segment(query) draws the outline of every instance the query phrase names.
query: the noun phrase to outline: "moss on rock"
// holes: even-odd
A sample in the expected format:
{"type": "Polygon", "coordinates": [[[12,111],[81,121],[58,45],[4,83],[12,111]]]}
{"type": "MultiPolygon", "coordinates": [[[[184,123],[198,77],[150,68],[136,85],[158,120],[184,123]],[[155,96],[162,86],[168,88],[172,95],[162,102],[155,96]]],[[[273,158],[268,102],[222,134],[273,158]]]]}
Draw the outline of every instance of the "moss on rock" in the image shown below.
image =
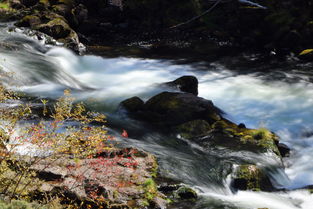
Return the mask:
{"type": "Polygon", "coordinates": [[[198,197],[197,193],[192,189],[190,187],[184,186],[180,186],[178,190],[174,192],[174,198],[177,199],[188,200],[193,199],[197,199],[198,197]]]}
{"type": "Polygon", "coordinates": [[[217,144],[220,142],[226,144],[228,147],[238,149],[236,148],[260,152],[264,152],[271,151],[277,155],[281,157],[280,152],[277,146],[279,142],[279,137],[265,128],[253,129],[249,129],[244,127],[238,126],[230,121],[224,120],[220,120],[213,124],[212,126],[214,130],[213,133],[220,136],[213,140],[217,144]]]}
{"type": "Polygon", "coordinates": [[[235,189],[242,190],[265,191],[272,191],[274,188],[271,183],[268,177],[267,176],[261,169],[254,165],[249,164],[247,165],[240,165],[236,170],[233,176],[232,185],[235,189]]]}
{"type": "Polygon", "coordinates": [[[40,24],[41,24],[41,22],[40,17],[39,17],[35,15],[28,15],[24,16],[19,22],[18,21],[16,25],[20,27],[30,27],[32,28],[40,24]]]}
{"type": "Polygon", "coordinates": [[[178,134],[185,139],[190,139],[200,137],[202,137],[206,135],[211,131],[211,127],[209,123],[207,121],[203,120],[194,120],[185,123],[178,126],[174,127],[174,131],[178,134]]]}
{"type": "Polygon", "coordinates": [[[64,38],[65,38],[69,35],[70,35],[72,29],[69,26],[65,21],[65,20],[61,18],[57,18],[55,19],[54,19],[45,24],[42,24],[36,27],[39,31],[44,33],[57,39],[64,38]]]}

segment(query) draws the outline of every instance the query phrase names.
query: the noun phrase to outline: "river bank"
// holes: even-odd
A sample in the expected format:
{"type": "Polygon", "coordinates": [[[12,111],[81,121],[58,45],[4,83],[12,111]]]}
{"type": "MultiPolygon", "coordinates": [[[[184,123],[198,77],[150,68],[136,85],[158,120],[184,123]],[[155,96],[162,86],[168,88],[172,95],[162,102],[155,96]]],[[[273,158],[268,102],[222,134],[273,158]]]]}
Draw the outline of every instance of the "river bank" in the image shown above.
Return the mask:
{"type": "Polygon", "coordinates": [[[166,51],[166,49],[177,48],[188,51],[188,50],[200,55],[219,53],[219,57],[226,53],[239,52],[246,52],[261,53],[269,55],[283,56],[293,54],[298,55],[305,49],[313,48],[310,38],[313,32],[310,21],[311,17],[310,9],[312,6],[310,2],[289,1],[285,2],[275,1],[263,1],[260,7],[234,1],[228,2],[221,2],[208,14],[198,19],[180,27],[174,27],[189,20],[210,8],[214,4],[203,1],[183,1],[166,3],[158,0],[149,2],[125,1],[104,1],[100,0],[86,1],[42,1],[36,0],[9,1],[2,2],[5,19],[18,20],[17,25],[41,31],[55,38],[76,52],[80,51],[79,45],[80,41],[91,49],[104,51],[105,47],[117,47],[134,46],[131,48],[146,48],[166,51]],[[218,49],[223,49],[220,54],[218,49]]]}

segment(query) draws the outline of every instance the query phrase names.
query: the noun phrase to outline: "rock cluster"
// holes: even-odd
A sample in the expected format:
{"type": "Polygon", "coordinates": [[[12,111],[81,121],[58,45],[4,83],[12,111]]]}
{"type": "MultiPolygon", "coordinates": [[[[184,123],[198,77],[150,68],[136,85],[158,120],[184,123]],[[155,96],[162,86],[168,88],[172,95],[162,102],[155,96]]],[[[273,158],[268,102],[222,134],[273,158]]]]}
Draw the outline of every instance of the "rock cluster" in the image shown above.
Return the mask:
{"type": "MultiPolygon", "coordinates": [[[[236,124],[226,119],[222,110],[215,106],[212,101],[200,97],[188,92],[163,92],[152,97],[146,102],[137,97],[130,98],[120,103],[119,109],[122,113],[126,112],[128,116],[144,121],[157,128],[164,130],[192,143],[195,143],[205,148],[215,146],[222,147],[236,151],[248,151],[258,153],[272,152],[278,159],[287,155],[289,151],[288,147],[279,143],[279,137],[272,132],[264,128],[256,129],[249,129],[243,124],[236,124]]],[[[263,171],[255,165],[248,165],[242,164],[235,172],[233,176],[233,184],[234,188],[244,190],[261,190],[270,191],[274,189],[268,177],[263,171]]],[[[180,84],[183,85],[196,82],[186,81],[184,76],[182,80],[187,82],[180,84]]],[[[190,80],[194,80],[194,77],[190,77],[190,80]]],[[[173,82],[168,82],[171,84],[176,82],[177,80],[173,82]]]]}

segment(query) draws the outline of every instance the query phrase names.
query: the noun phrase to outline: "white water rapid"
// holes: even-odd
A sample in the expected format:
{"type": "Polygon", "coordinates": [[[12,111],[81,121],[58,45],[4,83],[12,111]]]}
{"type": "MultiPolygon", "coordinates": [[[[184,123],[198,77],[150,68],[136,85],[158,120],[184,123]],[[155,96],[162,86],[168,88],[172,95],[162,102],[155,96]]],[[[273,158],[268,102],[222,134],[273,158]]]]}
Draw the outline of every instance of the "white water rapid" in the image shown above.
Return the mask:
{"type": "Polygon", "coordinates": [[[48,47],[23,35],[13,32],[7,32],[6,26],[2,26],[0,33],[0,66],[3,72],[13,72],[13,79],[1,80],[9,87],[35,96],[56,98],[62,95],[64,89],[71,88],[75,97],[92,104],[95,109],[112,114],[121,100],[134,96],[138,96],[145,100],[165,89],[156,88],[154,84],[171,81],[183,75],[195,75],[199,81],[199,96],[212,100],[214,104],[226,112],[228,118],[238,123],[245,123],[248,128],[266,127],[279,135],[282,141],[292,148],[291,156],[284,159],[286,170],[278,169],[272,173],[273,180],[290,191],[273,193],[244,191],[234,194],[229,190],[227,178],[219,173],[237,159],[246,159],[263,164],[275,165],[276,161],[269,156],[257,155],[250,153],[223,153],[223,150],[209,150],[203,154],[200,148],[193,145],[178,144],[174,141],[165,141],[156,133],[147,133],[139,140],[131,138],[126,142],[152,152],[157,155],[160,161],[161,172],[178,179],[196,188],[202,198],[196,205],[197,209],[214,208],[233,208],[306,209],[313,209],[313,195],[305,190],[295,190],[313,184],[313,117],[313,90],[312,75],[302,70],[303,66],[294,64],[292,69],[276,68],[268,74],[252,70],[244,73],[227,67],[223,62],[182,64],[178,64],[174,61],[120,57],[114,58],[106,58],[92,55],[78,56],[66,49],[59,47],[48,47]]]}

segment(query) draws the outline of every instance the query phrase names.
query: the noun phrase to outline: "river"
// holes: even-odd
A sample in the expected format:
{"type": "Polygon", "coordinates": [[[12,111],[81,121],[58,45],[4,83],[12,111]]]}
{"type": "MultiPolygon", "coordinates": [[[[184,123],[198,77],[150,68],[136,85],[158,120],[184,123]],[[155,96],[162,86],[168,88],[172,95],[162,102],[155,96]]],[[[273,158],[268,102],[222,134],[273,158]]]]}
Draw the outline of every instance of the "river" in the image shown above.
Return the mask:
{"type": "Polygon", "coordinates": [[[55,99],[63,95],[63,89],[71,89],[73,94],[78,100],[82,100],[92,109],[106,113],[112,122],[110,133],[118,138],[124,145],[137,147],[157,155],[160,165],[160,173],[164,176],[176,179],[195,188],[200,197],[198,201],[192,205],[177,205],[172,208],[194,208],[198,209],[235,208],[305,209],[313,208],[313,195],[306,190],[299,189],[309,185],[313,185],[313,167],[311,163],[313,159],[313,84],[312,63],[301,63],[291,56],[284,60],[269,61],[254,54],[238,54],[238,56],[222,58],[213,62],[202,61],[190,62],[174,59],[136,58],[128,56],[108,57],[93,55],[78,56],[63,47],[44,45],[43,41],[30,38],[20,32],[8,32],[8,25],[3,23],[0,27],[0,65],[2,71],[14,73],[12,78],[1,80],[8,87],[38,97],[55,99]],[[217,147],[204,149],[175,137],[165,136],[146,127],[141,123],[116,113],[117,105],[123,100],[133,96],[138,96],[145,100],[158,93],[168,89],[158,88],[155,84],[171,81],[183,75],[195,75],[199,81],[199,96],[213,101],[215,105],[226,112],[226,117],[237,123],[245,123],[248,128],[266,127],[280,136],[282,142],[292,148],[291,156],[284,159],[285,170],[279,167],[279,162],[268,153],[262,155],[245,151],[239,152],[217,147]],[[261,166],[270,167],[269,174],[274,185],[287,191],[269,193],[263,192],[241,191],[234,194],[230,188],[229,171],[240,162],[253,162],[261,166]],[[120,138],[121,129],[130,130],[130,135],[128,139],[120,138]]]}

